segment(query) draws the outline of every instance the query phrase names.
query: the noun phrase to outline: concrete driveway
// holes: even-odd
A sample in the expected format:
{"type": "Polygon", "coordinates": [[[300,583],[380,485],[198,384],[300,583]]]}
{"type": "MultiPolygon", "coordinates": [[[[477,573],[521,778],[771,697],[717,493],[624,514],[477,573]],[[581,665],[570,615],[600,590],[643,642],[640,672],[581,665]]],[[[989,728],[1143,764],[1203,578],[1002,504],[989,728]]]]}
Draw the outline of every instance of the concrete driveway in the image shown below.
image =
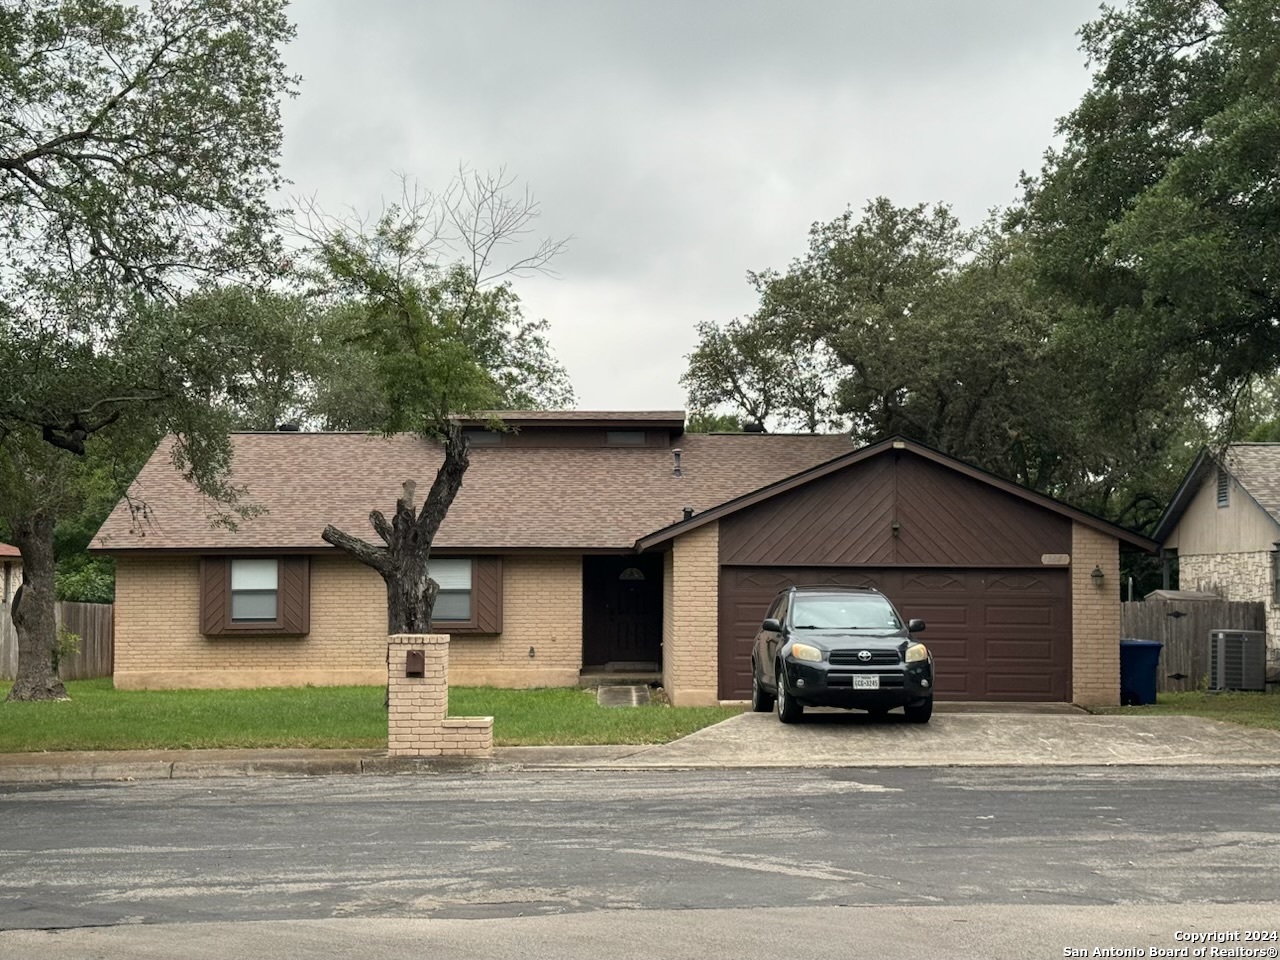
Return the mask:
{"type": "Polygon", "coordinates": [[[1100,765],[1280,765],[1280,733],[1189,717],[1167,716],[1094,716],[1065,707],[1066,713],[936,712],[929,725],[916,725],[895,714],[882,718],[841,711],[809,711],[800,725],[782,725],[773,714],[746,713],[673,742],[643,749],[605,765],[633,767],[745,767],[1100,765]]]}

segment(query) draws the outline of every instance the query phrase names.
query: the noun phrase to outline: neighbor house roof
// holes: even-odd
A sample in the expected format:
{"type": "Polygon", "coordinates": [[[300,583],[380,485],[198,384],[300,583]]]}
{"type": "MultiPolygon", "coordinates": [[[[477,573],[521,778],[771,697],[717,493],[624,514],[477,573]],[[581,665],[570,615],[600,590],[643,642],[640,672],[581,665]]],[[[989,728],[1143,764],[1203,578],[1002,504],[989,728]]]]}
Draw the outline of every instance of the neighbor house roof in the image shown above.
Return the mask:
{"type": "Polygon", "coordinates": [[[0,558],[16,558],[21,556],[19,549],[15,546],[5,543],[0,543],[0,558]]]}
{"type": "Polygon", "coordinates": [[[739,496],[687,520],[679,520],[662,529],[637,539],[636,548],[642,550],[649,549],[706,523],[712,522],[860,462],[893,450],[905,450],[1080,523],[1098,530],[1145,551],[1153,552],[1157,546],[1152,540],[1089,513],[990,473],[919,443],[898,436],[866,446],[739,496]]]}
{"type": "MultiPolygon", "coordinates": [[[[628,550],[640,537],[679,518],[685,506],[699,512],[835,457],[852,448],[848,435],[685,434],[679,438],[682,476],[674,476],[672,448],[475,447],[460,491],[434,543],[438,548],[560,548],[628,550]]],[[[439,446],[410,434],[384,438],[365,434],[280,432],[233,434],[232,484],[245,490],[244,502],[264,506],[266,513],[239,521],[237,531],[211,525],[219,510],[184,480],[171,463],[171,441],[163,441],[131,485],[129,499],[147,506],[148,519],[137,525],[126,501],[119,503],[93,540],[92,548],[106,551],[173,549],[193,551],[330,548],[319,536],[327,523],[377,542],[367,516],[374,507],[390,513],[406,479],[416,480],[419,496],[424,498],[443,455],[439,446]]]]}
{"type": "Polygon", "coordinates": [[[1163,543],[1172,532],[1208,476],[1221,466],[1231,475],[1250,498],[1276,522],[1280,524],[1280,443],[1260,443],[1231,443],[1221,455],[1207,449],[1201,451],[1165,511],[1153,535],[1157,541],[1163,543]]]}

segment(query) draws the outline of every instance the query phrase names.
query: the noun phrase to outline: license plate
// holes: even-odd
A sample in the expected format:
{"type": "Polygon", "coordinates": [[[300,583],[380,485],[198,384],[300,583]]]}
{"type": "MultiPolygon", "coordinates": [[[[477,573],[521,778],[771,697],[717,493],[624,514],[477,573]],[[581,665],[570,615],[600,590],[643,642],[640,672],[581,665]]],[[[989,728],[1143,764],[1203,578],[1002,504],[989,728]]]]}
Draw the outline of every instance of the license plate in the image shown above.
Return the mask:
{"type": "Polygon", "coordinates": [[[852,689],[877,690],[880,688],[880,677],[874,676],[856,676],[852,677],[852,689]]]}

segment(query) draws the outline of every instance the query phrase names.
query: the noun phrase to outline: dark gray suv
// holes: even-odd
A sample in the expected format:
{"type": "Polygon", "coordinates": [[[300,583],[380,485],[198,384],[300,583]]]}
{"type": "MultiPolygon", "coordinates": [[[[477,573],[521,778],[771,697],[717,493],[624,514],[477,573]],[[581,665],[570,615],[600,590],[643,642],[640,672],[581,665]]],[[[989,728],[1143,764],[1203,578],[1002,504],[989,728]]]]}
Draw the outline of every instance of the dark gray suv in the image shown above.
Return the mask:
{"type": "Polygon", "coordinates": [[[920,619],[904,624],[889,599],[874,589],[831,586],[795,586],[780,592],[770,607],[753,644],[752,708],[762,713],[776,706],[779,719],[786,724],[799,721],[806,705],[863,709],[878,714],[902,706],[908,720],[925,724],[931,717],[934,681],[932,657],[926,646],[912,637],[926,627],[920,619]]]}

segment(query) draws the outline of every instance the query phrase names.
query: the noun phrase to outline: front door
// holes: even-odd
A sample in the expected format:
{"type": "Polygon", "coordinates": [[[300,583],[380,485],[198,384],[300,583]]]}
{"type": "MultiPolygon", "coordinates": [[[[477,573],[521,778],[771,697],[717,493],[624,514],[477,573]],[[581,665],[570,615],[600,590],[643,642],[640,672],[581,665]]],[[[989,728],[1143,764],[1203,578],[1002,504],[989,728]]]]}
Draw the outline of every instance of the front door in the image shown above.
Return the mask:
{"type": "Polygon", "coordinates": [[[613,666],[620,669],[657,670],[661,665],[663,568],[661,555],[587,556],[583,557],[583,667],[613,666]]]}

